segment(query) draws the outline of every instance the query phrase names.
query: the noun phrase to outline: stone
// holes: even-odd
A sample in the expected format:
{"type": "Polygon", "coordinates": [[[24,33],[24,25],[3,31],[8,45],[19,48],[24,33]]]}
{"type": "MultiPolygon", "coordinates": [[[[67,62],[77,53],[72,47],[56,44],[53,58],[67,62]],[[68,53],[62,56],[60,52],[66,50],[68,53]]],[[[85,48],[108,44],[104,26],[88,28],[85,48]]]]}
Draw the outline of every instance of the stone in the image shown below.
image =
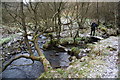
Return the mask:
{"type": "Polygon", "coordinates": [[[31,40],[32,40],[33,37],[32,36],[28,36],[28,39],[31,40]]]}
{"type": "Polygon", "coordinates": [[[58,47],[57,45],[57,50],[61,51],[65,52],[63,51],[67,52],[69,50],[63,46],[59,45],[58,47]]]}

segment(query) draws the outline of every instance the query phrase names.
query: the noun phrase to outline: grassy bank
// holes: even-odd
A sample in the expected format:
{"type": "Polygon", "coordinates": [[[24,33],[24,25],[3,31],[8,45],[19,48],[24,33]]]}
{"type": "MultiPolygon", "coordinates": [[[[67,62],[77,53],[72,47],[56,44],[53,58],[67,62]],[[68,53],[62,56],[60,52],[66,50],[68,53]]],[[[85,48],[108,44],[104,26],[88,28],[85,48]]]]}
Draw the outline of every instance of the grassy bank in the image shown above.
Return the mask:
{"type": "Polygon", "coordinates": [[[11,35],[8,37],[0,39],[0,45],[5,44],[3,43],[7,43],[15,38],[17,35],[13,34],[14,35],[11,35]]]}

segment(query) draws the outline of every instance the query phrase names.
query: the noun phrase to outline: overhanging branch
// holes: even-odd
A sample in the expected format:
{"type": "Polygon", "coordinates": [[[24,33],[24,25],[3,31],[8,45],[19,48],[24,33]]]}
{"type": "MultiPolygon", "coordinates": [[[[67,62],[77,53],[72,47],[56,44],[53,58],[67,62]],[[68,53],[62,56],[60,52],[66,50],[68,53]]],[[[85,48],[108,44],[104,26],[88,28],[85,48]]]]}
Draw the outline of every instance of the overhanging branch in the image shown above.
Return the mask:
{"type": "Polygon", "coordinates": [[[41,60],[40,57],[33,56],[21,55],[19,56],[17,56],[11,59],[3,66],[2,71],[3,71],[14,61],[20,58],[32,59],[30,60],[34,61],[32,60],[40,61],[41,60]]]}

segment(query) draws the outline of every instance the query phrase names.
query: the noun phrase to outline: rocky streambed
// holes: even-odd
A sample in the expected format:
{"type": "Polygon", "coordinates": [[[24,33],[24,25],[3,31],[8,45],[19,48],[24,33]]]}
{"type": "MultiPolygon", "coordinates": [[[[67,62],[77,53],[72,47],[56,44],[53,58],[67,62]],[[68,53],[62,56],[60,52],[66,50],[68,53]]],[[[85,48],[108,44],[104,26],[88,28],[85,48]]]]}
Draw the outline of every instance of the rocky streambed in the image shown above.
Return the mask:
{"type": "MultiPolygon", "coordinates": [[[[5,78],[36,78],[40,76],[44,71],[43,69],[43,65],[39,62],[38,61],[34,61],[34,64],[32,60],[23,58],[21,58],[16,60],[12,63],[12,64],[8,66],[6,70],[1,73],[2,77],[5,78]]],[[[98,67],[94,68],[94,72],[92,72],[89,74],[92,75],[92,78],[96,78],[95,77],[97,73],[94,73],[97,72],[99,69],[100,71],[100,68],[105,69],[100,73],[97,74],[101,74],[101,76],[99,77],[106,78],[114,78],[118,77],[117,72],[118,74],[117,58],[118,60],[118,48],[117,50],[118,46],[118,37],[111,37],[100,41],[101,45],[102,46],[106,46],[110,48],[112,47],[112,49],[114,48],[115,50],[110,50],[110,51],[109,55],[108,55],[101,59],[106,63],[101,66],[96,66],[98,67]],[[107,44],[104,44],[105,43],[107,44]]],[[[52,67],[55,68],[64,68],[68,67],[70,63],[69,59],[70,55],[68,55],[68,53],[64,51],[61,52],[56,50],[43,50],[41,51],[45,54],[46,58],[50,61],[52,67]]],[[[45,42],[47,40],[45,36],[40,36],[40,38],[38,42],[40,47],[41,49],[42,47],[42,46],[45,42]]],[[[23,51],[18,54],[13,55],[12,57],[23,54],[26,55],[30,55],[25,51],[23,51]]],[[[37,52],[35,50],[34,55],[38,56],[37,55],[37,52]]],[[[85,52],[83,48],[83,52],[85,55],[84,51],[85,52]]],[[[69,50],[69,47],[68,48],[69,50]]]]}
{"type": "MultiPolygon", "coordinates": [[[[24,58],[19,58],[21,59],[18,59],[12,62],[12,64],[8,66],[6,70],[4,70],[1,74],[3,78],[36,78],[40,76],[40,74],[44,72],[43,68],[43,64],[42,66],[41,62],[35,61],[33,64],[32,60],[24,58]]],[[[68,67],[70,62],[69,59],[70,56],[66,53],[68,52],[61,52],[53,50],[42,50],[42,51],[46,57],[50,62],[52,67],[55,68],[64,68],[68,67]]],[[[42,47],[42,46],[44,43],[46,39],[46,37],[44,36],[40,36],[40,38],[38,42],[40,47],[41,49],[42,47]]],[[[10,57],[13,58],[14,56],[23,55],[30,55],[25,51],[23,51],[19,53],[12,56],[10,57]]],[[[35,57],[36,56],[38,55],[36,51],[34,53],[35,57]]],[[[7,60],[9,60],[8,58],[7,60]]]]}

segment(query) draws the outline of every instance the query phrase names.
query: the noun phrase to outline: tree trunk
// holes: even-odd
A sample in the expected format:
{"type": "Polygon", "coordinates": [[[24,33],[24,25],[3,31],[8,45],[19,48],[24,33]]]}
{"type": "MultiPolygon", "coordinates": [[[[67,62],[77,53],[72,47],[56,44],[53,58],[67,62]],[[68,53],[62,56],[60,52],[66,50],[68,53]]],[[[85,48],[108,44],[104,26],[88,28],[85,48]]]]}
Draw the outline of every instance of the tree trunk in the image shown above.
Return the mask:
{"type": "Polygon", "coordinates": [[[97,0],[97,24],[99,24],[100,23],[99,18],[99,2],[97,0]]]}
{"type": "Polygon", "coordinates": [[[38,54],[40,57],[40,61],[43,65],[44,66],[44,70],[46,71],[50,70],[48,69],[51,68],[49,61],[46,59],[44,55],[41,51],[38,44],[38,37],[36,37],[34,41],[35,49],[36,49],[38,54]]]}
{"type": "Polygon", "coordinates": [[[58,17],[57,15],[58,21],[58,39],[59,41],[61,30],[61,18],[60,13],[61,15],[61,9],[60,11],[61,4],[58,10],[58,17]]]}
{"type": "Polygon", "coordinates": [[[32,55],[33,57],[33,53],[30,45],[29,42],[27,35],[27,31],[25,23],[25,16],[23,10],[23,3],[22,1],[20,5],[21,13],[21,19],[22,25],[24,32],[24,37],[25,43],[27,47],[31,57],[32,55]]]}

